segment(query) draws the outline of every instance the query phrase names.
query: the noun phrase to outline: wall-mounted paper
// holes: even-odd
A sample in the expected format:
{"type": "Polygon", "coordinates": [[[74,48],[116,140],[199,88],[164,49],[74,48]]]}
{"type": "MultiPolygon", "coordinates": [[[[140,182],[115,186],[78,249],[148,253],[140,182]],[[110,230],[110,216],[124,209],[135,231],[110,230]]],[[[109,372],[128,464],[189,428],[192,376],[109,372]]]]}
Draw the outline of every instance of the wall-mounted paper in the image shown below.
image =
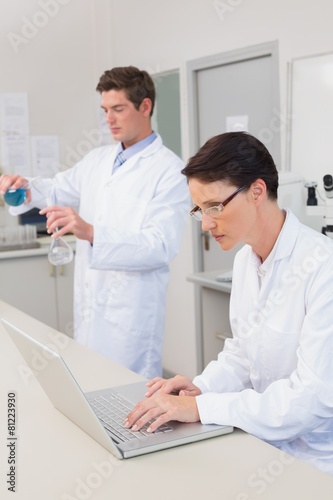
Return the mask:
{"type": "Polygon", "coordinates": [[[0,96],[0,105],[1,127],[1,133],[8,135],[29,135],[29,124],[28,101],[27,93],[2,93],[0,96]]]}
{"type": "Polygon", "coordinates": [[[1,138],[1,162],[4,172],[10,174],[19,174],[25,177],[27,176],[31,176],[30,151],[30,147],[29,136],[9,135],[4,134],[1,138]]]}
{"type": "Polygon", "coordinates": [[[236,131],[247,131],[248,133],[248,125],[249,119],[248,115],[240,115],[238,116],[227,116],[226,119],[226,130],[227,132],[236,131]]]}
{"type": "Polygon", "coordinates": [[[34,176],[53,177],[60,169],[59,140],[57,136],[31,136],[31,144],[32,166],[32,173],[34,176]]]}

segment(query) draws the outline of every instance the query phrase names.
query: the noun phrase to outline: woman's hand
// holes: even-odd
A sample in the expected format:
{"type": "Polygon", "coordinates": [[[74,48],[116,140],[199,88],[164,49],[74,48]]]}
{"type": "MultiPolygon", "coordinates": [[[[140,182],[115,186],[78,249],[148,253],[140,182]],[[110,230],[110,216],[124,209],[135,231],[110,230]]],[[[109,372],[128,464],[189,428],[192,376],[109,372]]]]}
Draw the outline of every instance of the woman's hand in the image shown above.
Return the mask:
{"type": "Polygon", "coordinates": [[[153,432],[161,425],[171,420],[176,420],[182,422],[196,422],[200,420],[196,402],[195,396],[201,394],[201,390],[185,377],[177,375],[169,380],[158,377],[151,380],[147,383],[148,391],[146,394],[147,399],[138,403],[132,411],[128,415],[124,423],[125,428],[130,428],[135,431],[141,429],[147,422],[151,422],[147,430],[149,432],[153,432]]]}
{"type": "Polygon", "coordinates": [[[132,411],[128,415],[124,423],[124,427],[130,428],[134,431],[139,431],[146,423],[151,422],[146,432],[153,432],[161,425],[171,420],[176,420],[180,422],[196,422],[200,420],[195,397],[186,396],[177,396],[166,394],[157,393],[151,397],[138,403],[132,411]]]}
{"type": "Polygon", "coordinates": [[[183,376],[178,375],[174,377],[169,379],[165,379],[158,377],[151,380],[147,383],[148,391],[145,395],[146,397],[150,397],[157,392],[164,394],[170,394],[184,396],[196,396],[201,394],[201,390],[196,386],[187,378],[183,376]]]}

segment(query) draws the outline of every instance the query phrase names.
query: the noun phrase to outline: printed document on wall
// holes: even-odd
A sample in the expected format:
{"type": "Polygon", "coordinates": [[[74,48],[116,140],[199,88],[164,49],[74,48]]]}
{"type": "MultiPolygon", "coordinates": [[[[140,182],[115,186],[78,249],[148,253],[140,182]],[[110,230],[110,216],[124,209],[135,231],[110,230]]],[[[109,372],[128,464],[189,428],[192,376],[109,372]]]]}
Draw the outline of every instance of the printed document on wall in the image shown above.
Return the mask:
{"type": "Polygon", "coordinates": [[[27,93],[1,93],[0,98],[1,134],[4,135],[19,135],[21,136],[29,134],[29,123],[28,100],[27,93]]]}
{"type": "Polygon", "coordinates": [[[227,116],[226,119],[226,130],[227,132],[240,131],[244,131],[248,132],[249,123],[249,119],[248,115],[238,115],[236,116],[227,116]]]}
{"type": "Polygon", "coordinates": [[[57,136],[53,136],[31,136],[32,171],[33,176],[49,177],[53,177],[60,169],[59,140],[57,136]]]}
{"type": "Polygon", "coordinates": [[[30,145],[29,136],[25,135],[24,136],[14,135],[3,135],[1,139],[1,162],[4,172],[10,174],[19,174],[25,177],[31,176],[30,155],[30,145]]]}

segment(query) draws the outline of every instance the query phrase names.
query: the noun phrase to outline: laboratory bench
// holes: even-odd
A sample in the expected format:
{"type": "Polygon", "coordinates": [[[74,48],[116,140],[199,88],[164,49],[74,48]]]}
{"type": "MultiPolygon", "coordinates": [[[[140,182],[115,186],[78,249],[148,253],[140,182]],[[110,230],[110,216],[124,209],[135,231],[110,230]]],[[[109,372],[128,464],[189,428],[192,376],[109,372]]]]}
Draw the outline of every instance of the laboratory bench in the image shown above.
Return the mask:
{"type": "MultiPolygon", "coordinates": [[[[90,500],[122,499],[158,500],[201,500],[205,498],[212,500],[276,500],[298,498],[305,500],[332,500],[333,477],[280,451],[276,448],[238,429],[230,434],[149,454],[144,456],[121,460],[115,458],[88,435],[54,408],[39,385],[36,377],[27,370],[23,359],[0,323],[0,388],[2,414],[0,432],[1,459],[0,464],[0,498],[14,498],[18,500],[70,500],[86,498],[90,500]],[[6,409],[9,394],[14,395],[16,416],[15,433],[15,494],[8,491],[7,476],[10,466],[8,462],[9,457],[7,419],[6,409]]],[[[57,346],[58,350],[85,392],[143,380],[140,376],[109,360],[4,302],[0,301],[0,316],[47,345],[57,346]]]]}
{"type": "MultiPolygon", "coordinates": [[[[1,299],[43,322],[67,334],[72,336],[73,314],[73,291],[74,261],[64,266],[54,266],[48,262],[48,252],[51,242],[51,238],[47,236],[36,239],[38,245],[34,248],[23,248],[15,250],[0,250],[0,295],[1,299]]],[[[75,236],[67,235],[62,238],[70,245],[75,253],[75,236]]]]}

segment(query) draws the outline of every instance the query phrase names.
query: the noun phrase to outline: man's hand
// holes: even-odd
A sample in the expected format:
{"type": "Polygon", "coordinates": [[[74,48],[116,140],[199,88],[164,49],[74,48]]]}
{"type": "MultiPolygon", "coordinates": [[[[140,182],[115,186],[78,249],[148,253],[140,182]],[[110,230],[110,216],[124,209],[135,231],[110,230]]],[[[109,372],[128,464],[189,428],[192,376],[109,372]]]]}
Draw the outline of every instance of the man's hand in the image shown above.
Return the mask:
{"type": "Polygon", "coordinates": [[[43,208],[40,212],[41,215],[46,214],[47,220],[47,229],[49,234],[53,233],[51,237],[56,238],[64,235],[68,233],[72,233],[79,239],[86,240],[93,244],[93,226],[82,219],[75,211],[75,210],[69,207],[53,206],[43,208]]]}
{"type": "Polygon", "coordinates": [[[28,188],[29,184],[27,180],[23,177],[19,175],[10,175],[4,174],[0,176],[0,193],[3,197],[4,196],[7,190],[10,189],[16,189],[24,187],[27,188],[27,197],[25,203],[30,203],[31,199],[30,189],[28,188]]]}

